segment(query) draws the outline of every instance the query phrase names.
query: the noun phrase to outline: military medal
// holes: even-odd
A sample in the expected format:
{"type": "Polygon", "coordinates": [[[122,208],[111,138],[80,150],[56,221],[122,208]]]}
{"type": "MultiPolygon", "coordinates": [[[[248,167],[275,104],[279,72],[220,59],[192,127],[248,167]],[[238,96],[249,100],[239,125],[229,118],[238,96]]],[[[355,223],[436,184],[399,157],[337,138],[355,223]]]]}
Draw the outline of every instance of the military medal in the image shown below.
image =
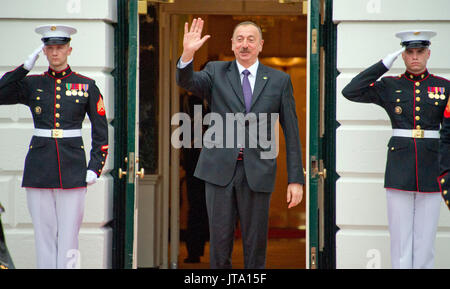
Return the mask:
{"type": "Polygon", "coordinates": [[[435,97],[434,93],[433,92],[431,87],[428,87],[428,95],[430,99],[434,99],[435,97]]]}
{"type": "Polygon", "coordinates": [[[87,91],[88,91],[89,85],[87,84],[83,84],[84,96],[84,97],[88,97],[89,95],[87,91]]]}
{"type": "Polygon", "coordinates": [[[65,91],[66,96],[71,96],[71,84],[69,83],[67,83],[65,84],[66,88],[66,93],[65,91]]]}
{"type": "Polygon", "coordinates": [[[443,87],[439,87],[440,92],[441,94],[440,93],[440,98],[441,100],[445,100],[445,91],[443,87]]]}
{"type": "Polygon", "coordinates": [[[400,106],[396,106],[395,109],[395,113],[397,114],[401,114],[402,112],[402,108],[400,106]]]}
{"type": "Polygon", "coordinates": [[[83,92],[81,90],[81,84],[77,83],[79,84],[76,84],[76,85],[77,94],[75,95],[82,96],[83,96],[83,92]]]}
{"type": "Polygon", "coordinates": [[[435,99],[439,100],[440,98],[440,93],[439,95],[438,87],[434,87],[434,95],[435,99]]]}

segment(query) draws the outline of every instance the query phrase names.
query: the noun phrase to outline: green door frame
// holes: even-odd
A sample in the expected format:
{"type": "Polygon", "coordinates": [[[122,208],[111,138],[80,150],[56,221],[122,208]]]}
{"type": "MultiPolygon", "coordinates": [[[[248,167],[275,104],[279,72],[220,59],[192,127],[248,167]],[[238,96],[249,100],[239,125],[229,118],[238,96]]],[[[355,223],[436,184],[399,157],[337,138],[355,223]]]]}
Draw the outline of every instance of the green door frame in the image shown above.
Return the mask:
{"type": "Polygon", "coordinates": [[[318,169],[320,156],[319,147],[320,99],[320,91],[319,51],[320,53],[319,45],[320,13],[319,9],[320,0],[310,0],[309,3],[309,43],[309,97],[309,121],[310,125],[309,142],[309,218],[308,226],[309,232],[309,261],[309,269],[318,269],[318,264],[319,228],[318,193],[319,178],[318,169]]]}
{"type": "Polygon", "coordinates": [[[310,0],[309,23],[309,37],[310,41],[309,62],[309,91],[310,97],[309,120],[310,124],[309,149],[309,248],[309,269],[328,269],[335,268],[335,235],[337,231],[335,223],[335,185],[338,177],[335,171],[335,134],[337,126],[336,119],[336,79],[337,75],[336,64],[336,26],[332,20],[332,0],[310,0]]]}
{"type": "Polygon", "coordinates": [[[117,269],[129,269],[133,267],[134,224],[135,200],[135,182],[136,138],[136,106],[137,84],[138,14],[137,9],[138,5],[137,0],[121,0],[116,2],[118,19],[115,29],[115,60],[116,68],[112,73],[115,80],[115,118],[112,124],[114,128],[114,168],[111,173],[114,179],[113,221],[111,225],[113,230],[112,259],[112,268],[117,269]],[[119,169],[127,173],[119,176],[119,169]]]}
{"type": "Polygon", "coordinates": [[[127,129],[126,133],[127,143],[127,163],[126,188],[125,192],[126,196],[125,203],[125,231],[124,268],[129,269],[133,267],[133,250],[135,238],[134,229],[135,224],[134,220],[135,216],[136,168],[136,160],[138,156],[136,137],[137,90],[138,46],[138,4],[137,0],[128,0],[128,60],[127,79],[128,83],[127,112],[127,129]]]}

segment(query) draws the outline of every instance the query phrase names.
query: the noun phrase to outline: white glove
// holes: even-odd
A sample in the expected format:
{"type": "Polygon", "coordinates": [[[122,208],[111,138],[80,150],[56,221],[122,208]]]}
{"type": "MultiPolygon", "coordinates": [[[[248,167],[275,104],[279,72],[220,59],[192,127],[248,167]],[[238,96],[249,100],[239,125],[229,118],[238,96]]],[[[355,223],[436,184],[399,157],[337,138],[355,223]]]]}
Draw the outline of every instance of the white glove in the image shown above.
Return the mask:
{"type": "Polygon", "coordinates": [[[34,51],[33,52],[33,53],[29,55],[27,59],[24,63],[24,68],[29,71],[31,71],[33,68],[35,64],[35,63],[39,57],[39,54],[42,50],[45,45],[43,42],[42,45],[34,51]]]}
{"type": "Polygon", "coordinates": [[[387,55],[382,61],[384,65],[388,70],[390,69],[397,58],[404,50],[405,52],[405,47],[401,47],[403,48],[393,53],[387,55]]]}
{"type": "Polygon", "coordinates": [[[86,181],[87,185],[91,185],[95,183],[97,180],[97,175],[94,171],[90,170],[88,170],[87,173],[86,177],[86,181]]]}

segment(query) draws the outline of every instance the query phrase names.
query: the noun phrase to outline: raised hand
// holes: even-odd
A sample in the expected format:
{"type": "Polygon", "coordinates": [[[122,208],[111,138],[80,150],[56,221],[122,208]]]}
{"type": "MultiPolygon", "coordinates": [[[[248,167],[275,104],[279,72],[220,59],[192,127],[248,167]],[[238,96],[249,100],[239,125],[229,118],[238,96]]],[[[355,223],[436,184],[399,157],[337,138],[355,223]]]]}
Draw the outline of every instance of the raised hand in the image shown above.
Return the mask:
{"type": "Polygon", "coordinates": [[[29,71],[31,71],[33,68],[35,64],[35,63],[39,57],[40,52],[41,52],[45,45],[42,43],[41,45],[30,54],[25,62],[23,67],[29,71]]]}
{"type": "Polygon", "coordinates": [[[387,69],[391,69],[392,66],[394,62],[400,54],[404,51],[405,51],[405,47],[402,47],[401,49],[397,51],[386,56],[382,61],[385,66],[387,69]]]}
{"type": "Polygon", "coordinates": [[[202,28],[203,30],[204,21],[200,18],[194,19],[191,25],[190,30],[186,21],[185,25],[183,43],[183,53],[180,59],[184,62],[189,62],[193,57],[195,53],[210,37],[210,35],[206,35],[201,38],[202,28]]]}

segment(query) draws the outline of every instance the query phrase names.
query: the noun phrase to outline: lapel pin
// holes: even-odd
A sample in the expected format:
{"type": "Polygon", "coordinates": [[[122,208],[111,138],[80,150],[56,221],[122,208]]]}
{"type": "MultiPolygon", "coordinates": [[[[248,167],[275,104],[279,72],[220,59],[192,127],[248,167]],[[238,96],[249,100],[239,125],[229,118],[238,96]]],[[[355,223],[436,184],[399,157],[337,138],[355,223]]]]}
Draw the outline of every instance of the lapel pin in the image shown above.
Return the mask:
{"type": "Polygon", "coordinates": [[[263,79],[265,79],[265,80],[269,78],[266,76],[264,76],[263,79]]]}

